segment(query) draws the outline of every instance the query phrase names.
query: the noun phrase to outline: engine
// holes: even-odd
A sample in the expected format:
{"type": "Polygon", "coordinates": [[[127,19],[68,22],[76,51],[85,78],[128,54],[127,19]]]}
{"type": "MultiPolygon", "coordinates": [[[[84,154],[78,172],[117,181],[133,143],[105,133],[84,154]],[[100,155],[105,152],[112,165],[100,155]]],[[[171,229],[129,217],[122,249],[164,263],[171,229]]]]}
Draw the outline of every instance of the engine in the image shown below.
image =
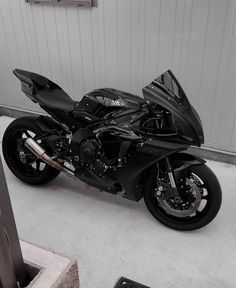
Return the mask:
{"type": "Polygon", "coordinates": [[[84,140],[80,145],[79,154],[80,160],[84,163],[91,165],[93,163],[98,159],[101,149],[100,145],[96,139],[93,139],[89,140],[84,140]]]}
{"type": "Polygon", "coordinates": [[[108,166],[109,162],[105,157],[101,143],[91,131],[85,128],[81,128],[73,135],[71,144],[72,150],[72,163],[75,169],[79,170],[85,168],[90,170],[97,174],[100,177],[104,177],[107,171],[110,166],[108,166]]]}
{"type": "MultiPolygon", "coordinates": [[[[73,135],[71,143],[72,153],[72,163],[76,170],[80,170],[81,168],[85,168],[90,170],[100,177],[104,177],[111,173],[115,169],[122,166],[128,159],[132,153],[132,147],[133,139],[127,139],[125,140],[116,135],[118,131],[113,131],[117,128],[101,127],[96,134],[92,132],[86,128],[81,128],[73,135]]],[[[127,132],[128,136],[131,137],[130,133],[127,132]]]]}

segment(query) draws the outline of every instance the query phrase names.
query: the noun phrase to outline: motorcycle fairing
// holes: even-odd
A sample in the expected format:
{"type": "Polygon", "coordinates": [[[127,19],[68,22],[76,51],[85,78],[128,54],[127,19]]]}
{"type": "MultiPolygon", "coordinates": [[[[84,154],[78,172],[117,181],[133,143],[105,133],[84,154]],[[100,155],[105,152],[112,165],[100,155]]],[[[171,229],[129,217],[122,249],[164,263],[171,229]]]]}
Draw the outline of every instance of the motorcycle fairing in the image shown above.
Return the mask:
{"type": "Polygon", "coordinates": [[[149,101],[165,108],[172,113],[174,123],[176,131],[183,141],[184,138],[188,142],[193,145],[201,146],[202,143],[204,143],[204,136],[202,124],[199,116],[195,110],[191,105],[188,100],[182,88],[171,71],[169,70],[164,73],[158,78],[145,87],[143,89],[143,94],[145,99],[149,101]]]}
{"type": "Polygon", "coordinates": [[[186,150],[189,145],[185,144],[170,142],[154,139],[149,138],[135,153],[127,164],[127,165],[117,170],[116,175],[117,180],[122,186],[126,193],[124,197],[130,200],[139,201],[142,197],[141,188],[143,177],[143,172],[149,167],[161,159],[173,154],[177,152],[186,150]]]}
{"type": "MultiPolygon", "coordinates": [[[[85,182],[102,189],[107,188],[107,191],[114,192],[120,191],[120,187],[116,181],[118,181],[125,191],[124,197],[131,200],[137,201],[142,198],[142,188],[143,172],[161,159],[186,149],[191,144],[197,143],[200,144],[203,139],[203,135],[201,123],[199,117],[196,112],[189,103],[186,96],[171,71],[167,71],[149,85],[143,89],[145,99],[164,107],[172,113],[176,129],[178,133],[186,142],[177,141],[176,137],[163,136],[161,140],[156,137],[148,138],[137,150],[125,166],[117,169],[114,174],[114,181],[110,178],[100,178],[91,171],[84,171],[77,177],[85,182]]],[[[38,103],[41,107],[58,121],[64,123],[69,127],[75,127],[76,131],[79,127],[79,122],[81,127],[89,125],[91,120],[98,121],[103,114],[109,112],[110,107],[117,113],[123,123],[125,115],[136,111],[139,112],[141,107],[145,102],[142,98],[122,91],[107,88],[95,90],[85,95],[82,101],[78,102],[74,101],[65,93],[62,95],[63,90],[57,85],[46,78],[40,75],[17,69],[13,73],[22,81],[22,90],[34,101],[38,103]],[[62,101],[53,101],[53,93],[61,91],[62,101]],[[40,99],[40,93],[44,93],[42,97],[40,99]],[[81,120],[89,119],[85,123],[81,120]]],[[[41,118],[36,122],[41,129],[50,132],[50,128],[61,129],[55,122],[46,118],[41,118]]],[[[119,132],[121,137],[124,133],[119,132]]]]}

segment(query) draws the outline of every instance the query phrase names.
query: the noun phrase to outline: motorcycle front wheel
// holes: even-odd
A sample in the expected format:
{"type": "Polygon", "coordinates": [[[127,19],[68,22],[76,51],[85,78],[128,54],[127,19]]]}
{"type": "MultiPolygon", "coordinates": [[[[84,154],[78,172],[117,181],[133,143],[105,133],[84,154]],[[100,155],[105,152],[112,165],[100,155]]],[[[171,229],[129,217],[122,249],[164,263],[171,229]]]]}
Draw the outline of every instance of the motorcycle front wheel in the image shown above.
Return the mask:
{"type": "Polygon", "coordinates": [[[193,165],[188,168],[187,175],[184,186],[186,191],[182,192],[183,198],[180,204],[176,204],[170,200],[164,200],[164,195],[157,195],[157,182],[155,169],[151,170],[153,175],[148,178],[144,192],[144,200],[147,207],[150,212],[158,221],[167,226],[174,229],[188,231],[199,229],[210,223],[216,216],[221,206],[222,196],[221,188],[217,178],[210,168],[204,164],[197,165],[193,165]]]}

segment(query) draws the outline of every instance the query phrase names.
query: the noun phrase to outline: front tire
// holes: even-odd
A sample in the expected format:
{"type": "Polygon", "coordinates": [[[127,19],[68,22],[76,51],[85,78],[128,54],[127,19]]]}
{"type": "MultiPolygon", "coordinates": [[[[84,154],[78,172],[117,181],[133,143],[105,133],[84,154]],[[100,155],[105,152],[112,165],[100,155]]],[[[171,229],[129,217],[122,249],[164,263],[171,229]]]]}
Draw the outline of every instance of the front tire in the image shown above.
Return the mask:
{"type": "Polygon", "coordinates": [[[151,174],[149,180],[147,181],[144,193],[144,200],[147,207],[150,212],[158,221],[167,226],[174,229],[187,231],[199,229],[205,226],[211,222],[216,216],[221,206],[222,199],[222,195],[221,188],[219,182],[217,178],[210,168],[204,164],[197,165],[193,165],[188,168],[187,175],[194,175],[198,181],[199,188],[202,192],[201,202],[206,201],[204,208],[200,211],[196,211],[195,215],[184,217],[179,217],[173,214],[167,212],[160,204],[155,195],[156,180],[156,173],[155,169],[152,169],[152,177],[151,174]]]}
{"type": "Polygon", "coordinates": [[[4,134],[2,143],[3,153],[6,163],[9,168],[14,175],[22,181],[29,184],[36,185],[41,185],[49,182],[53,180],[57,177],[60,172],[61,171],[57,170],[46,164],[31,153],[24,145],[24,140],[28,137],[37,137],[42,135],[44,133],[36,126],[36,117],[29,116],[16,119],[8,126],[4,134]]]}

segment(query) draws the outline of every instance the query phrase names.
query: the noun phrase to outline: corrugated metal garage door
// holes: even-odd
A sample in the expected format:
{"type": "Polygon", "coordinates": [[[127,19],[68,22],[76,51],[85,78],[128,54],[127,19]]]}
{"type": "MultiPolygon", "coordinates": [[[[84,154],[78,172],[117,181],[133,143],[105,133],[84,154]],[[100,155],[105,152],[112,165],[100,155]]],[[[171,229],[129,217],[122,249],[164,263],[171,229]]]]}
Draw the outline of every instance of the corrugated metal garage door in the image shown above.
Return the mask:
{"type": "Polygon", "coordinates": [[[0,62],[0,82],[1,88],[0,105],[36,111],[40,110],[21,94],[18,81],[11,74],[11,70],[16,67],[41,73],[58,83],[73,97],[78,100],[87,92],[98,87],[108,86],[126,90],[141,95],[141,88],[163,71],[170,69],[175,73],[186,90],[192,103],[200,113],[204,124],[206,139],[206,146],[233,152],[236,152],[236,99],[235,95],[236,85],[236,36],[235,21],[236,1],[230,0],[98,0],[98,8],[58,7],[26,4],[23,0],[0,0],[0,7],[0,62]]]}

